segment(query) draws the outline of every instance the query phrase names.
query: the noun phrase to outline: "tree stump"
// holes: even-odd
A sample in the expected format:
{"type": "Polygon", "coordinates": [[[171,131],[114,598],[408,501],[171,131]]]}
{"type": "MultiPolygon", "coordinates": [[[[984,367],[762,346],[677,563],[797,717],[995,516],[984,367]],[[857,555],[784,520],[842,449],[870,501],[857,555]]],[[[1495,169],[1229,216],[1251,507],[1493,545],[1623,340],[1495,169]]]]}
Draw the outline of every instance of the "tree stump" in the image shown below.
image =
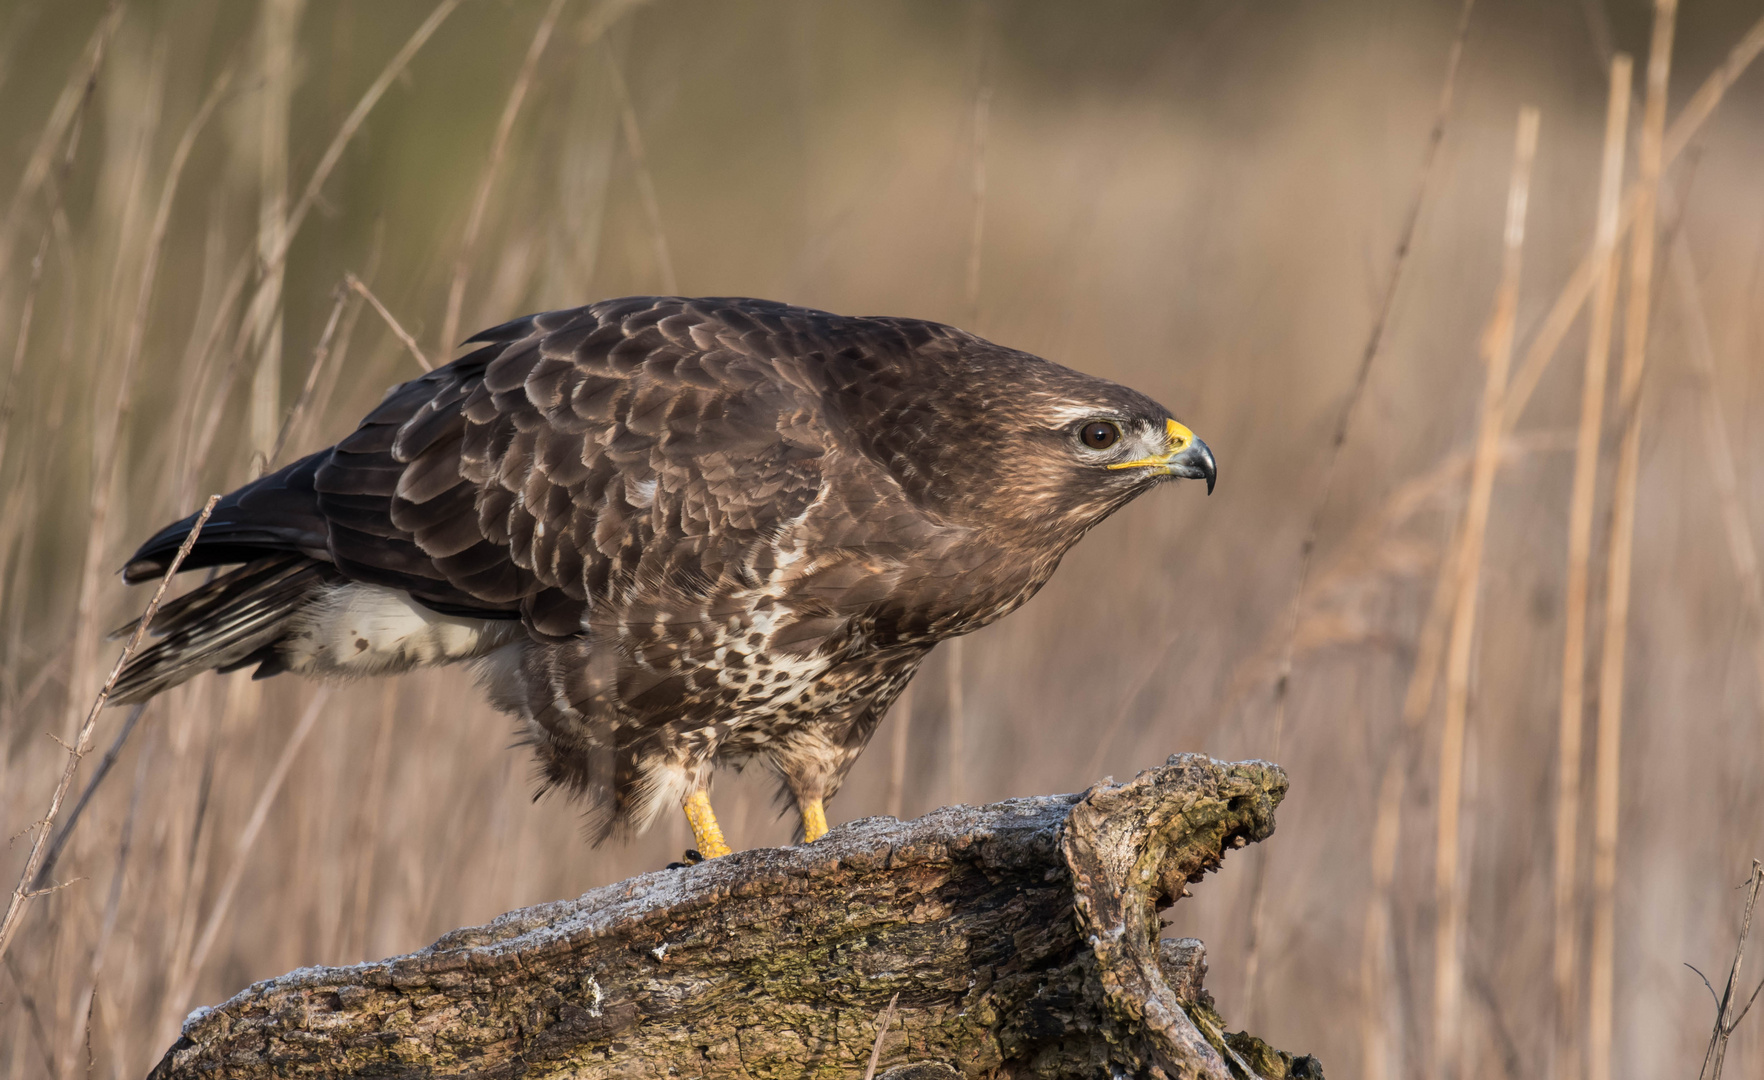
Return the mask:
{"type": "Polygon", "coordinates": [[[456,930],[418,953],[351,967],[311,967],[254,985],[218,1007],[198,1010],[153,1073],[155,1080],[204,1077],[862,1077],[892,1000],[877,1073],[884,1078],[1137,1076],[1179,1078],[1322,1077],[1315,1059],[1278,1053],[1246,1034],[1227,1035],[1203,986],[1205,949],[1193,939],[1159,941],[1159,914],[1233,849],[1269,836],[1288,780],[1276,765],[1180,755],[1124,784],[1102,782],[1081,794],[1016,799],[981,807],[951,806],[906,823],[882,816],[851,822],[813,845],[744,851],[695,866],[652,872],[566,900],[510,912],[486,926],[456,930]]]}

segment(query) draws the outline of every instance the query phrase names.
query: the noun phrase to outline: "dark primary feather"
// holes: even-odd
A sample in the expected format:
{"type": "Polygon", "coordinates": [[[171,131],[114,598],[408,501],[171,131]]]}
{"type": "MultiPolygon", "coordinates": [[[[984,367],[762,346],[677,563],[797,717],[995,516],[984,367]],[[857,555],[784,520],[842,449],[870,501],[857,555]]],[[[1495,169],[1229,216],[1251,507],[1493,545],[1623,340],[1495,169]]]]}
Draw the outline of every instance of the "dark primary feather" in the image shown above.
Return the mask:
{"type": "MultiPolygon", "coordinates": [[[[140,702],[207,669],[227,671],[256,663],[276,667],[273,650],[284,635],[288,621],[309,601],[315,589],[339,577],[327,564],[293,553],[261,557],[172,601],[163,604],[150,631],[154,640],[136,654],[117,680],[110,700],[118,704],[140,702]]],[[[129,623],[111,635],[116,638],[133,632],[137,624],[129,623]]]]}
{"type": "MultiPolygon", "coordinates": [[[[655,761],[766,753],[787,777],[807,769],[827,795],[934,642],[987,624],[1032,596],[1073,541],[1147,485],[1047,467],[1062,431],[1045,418],[1049,404],[1078,401],[1161,424],[1166,411],[1140,394],[937,324],[901,319],[846,317],[759,300],[634,297],[517,319],[476,335],[466,356],[396,388],[341,442],[234,492],[219,504],[185,567],[247,562],[246,570],[212,584],[209,598],[164,610],[154,658],[137,658],[124,680],[142,697],[198,668],[265,658],[264,585],[239,573],[304,575],[305,587],[344,581],[402,591],[438,614],[520,622],[527,632],[515,680],[492,686],[498,704],[527,718],[549,778],[610,797],[614,822],[641,798],[655,761]]],[[[143,544],[124,573],[133,582],[160,574],[190,526],[186,518],[143,544]]]]}

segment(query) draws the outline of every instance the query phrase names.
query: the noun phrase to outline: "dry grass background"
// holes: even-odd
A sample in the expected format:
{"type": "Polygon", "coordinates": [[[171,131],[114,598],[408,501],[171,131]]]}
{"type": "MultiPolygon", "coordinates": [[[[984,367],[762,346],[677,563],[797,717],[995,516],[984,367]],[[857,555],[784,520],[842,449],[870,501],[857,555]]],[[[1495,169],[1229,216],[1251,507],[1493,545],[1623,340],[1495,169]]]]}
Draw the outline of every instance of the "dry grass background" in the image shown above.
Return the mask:
{"type": "MultiPolygon", "coordinates": [[[[528,311],[636,292],[760,295],[844,311],[934,317],[1147,390],[1205,435],[1222,463],[1218,494],[1163,489],[1094,532],[1028,609],[934,658],[831,808],[834,820],[1077,787],[1187,751],[1278,758],[1294,779],[1277,836],[1196,890],[1172,930],[1206,938],[1222,1011],[1281,1046],[1319,1053],[1332,1075],[1585,1076],[1590,970],[1611,956],[1611,1076],[1690,1075],[1715,1013],[1689,962],[1716,976],[1732,951],[1750,859],[1764,851],[1764,659],[1756,546],[1763,503],[1764,73],[1744,74],[1664,175],[1636,440],[1635,521],[1608,954],[1593,939],[1595,780],[1612,480],[1623,427],[1624,289],[1620,290],[1590,541],[1585,739],[1570,788],[1570,966],[1557,987],[1558,719],[1586,318],[1577,319],[1506,441],[1479,419],[1507,390],[1484,377],[1503,256],[1515,118],[1527,103],[1542,115],[1510,322],[1516,384],[1558,293],[1593,246],[1612,52],[1636,57],[1627,176],[1637,177],[1652,12],[1638,0],[1482,0],[1470,10],[1450,108],[1380,345],[1333,467],[1330,445],[1390,282],[1462,8],[1459,0],[1210,0],[1189,4],[446,1],[14,0],[0,6],[0,774],[1,870],[16,876],[71,740],[114,655],[100,637],[144,604],[111,574],[137,539],[260,469],[335,440],[394,382],[447,355],[454,335],[528,311]],[[1477,476],[1492,476],[1465,637],[1451,650],[1436,582],[1462,596],[1463,567],[1441,566],[1477,476]],[[1438,687],[1403,719],[1418,658],[1463,657],[1420,673],[1438,687]],[[1436,856],[1442,776],[1448,802],[1449,876],[1436,856]]],[[[0,977],[0,1076],[141,1076],[192,1008],[300,964],[348,962],[418,948],[445,930],[657,867],[685,846],[678,822],[628,846],[588,849],[568,804],[530,801],[529,763],[459,671],[341,686],[206,676],[151,703],[55,872],[67,887],[32,900],[0,977]]],[[[1756,4],[1701,2],[1679,13],[1667,123],[1761,15],[1756,4]]],[[[764,783],[726,776],[716,800],[736,847],[787,841],[764,783]]],[[[1764,1070],[1756,1018],[1727,1050],[1733,1075],[1764,1070]]],[[[96,730],[101,751],[125,719],[112,709],[96,730]]]]}

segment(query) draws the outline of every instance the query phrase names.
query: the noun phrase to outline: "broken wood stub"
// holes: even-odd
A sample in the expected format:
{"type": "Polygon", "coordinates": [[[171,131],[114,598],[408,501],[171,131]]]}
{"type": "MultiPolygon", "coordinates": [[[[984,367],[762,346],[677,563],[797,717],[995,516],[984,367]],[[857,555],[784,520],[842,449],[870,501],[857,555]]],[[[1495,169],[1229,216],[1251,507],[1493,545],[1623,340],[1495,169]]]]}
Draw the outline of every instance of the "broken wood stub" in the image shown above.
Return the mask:
{"type": "Polygon", "coordinates": [[[881,1078],[1141,1076],[1177,1078],[1321,1077],[1314,1059],[1281,1054],[1245,1034],[1227,1035],[1203,986],[1205,952],[1195,940],[1159,941],[1159,914],[1235,847],[1268,837],[1288,782],[1278,767],[1262,762],[1228,764],[1181,754],[1121,785],[1104,782],[1084,793],[946,808],[907,823],[879,817],[852,822],[812,845],[741,852],[692,867],[652,872],[578,897],[509,913],[485,926],[454,931],[419,953],[346,968],[308,968],[252,986],[217,1008],[197,1011],[152,1075],[156,1078],[233,1077],[863,1076],[884,1007],[898,993],[893,1022],[883,1038],[881,1078]]]}

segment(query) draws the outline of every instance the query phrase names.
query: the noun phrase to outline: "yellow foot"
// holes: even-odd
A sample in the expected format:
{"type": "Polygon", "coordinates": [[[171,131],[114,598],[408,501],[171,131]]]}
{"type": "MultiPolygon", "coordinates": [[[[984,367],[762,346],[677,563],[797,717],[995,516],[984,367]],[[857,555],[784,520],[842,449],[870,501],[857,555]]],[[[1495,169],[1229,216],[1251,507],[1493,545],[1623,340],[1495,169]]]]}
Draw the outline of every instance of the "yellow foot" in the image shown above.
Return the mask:
{"type": "Polygon", "coordinates": [[[683,805],[693,832],[697,851],[706,859],[717,858],[731,853],[713,811],[706,793],[700,789],[688,797],[683,805]]]}
{"type": "Polygon", "coordinates": [[[816,798],[800,803],[799,807],[803,828],[804,842],[813,842],[824,836],[829,831],[822,799],[816,798]]]}

